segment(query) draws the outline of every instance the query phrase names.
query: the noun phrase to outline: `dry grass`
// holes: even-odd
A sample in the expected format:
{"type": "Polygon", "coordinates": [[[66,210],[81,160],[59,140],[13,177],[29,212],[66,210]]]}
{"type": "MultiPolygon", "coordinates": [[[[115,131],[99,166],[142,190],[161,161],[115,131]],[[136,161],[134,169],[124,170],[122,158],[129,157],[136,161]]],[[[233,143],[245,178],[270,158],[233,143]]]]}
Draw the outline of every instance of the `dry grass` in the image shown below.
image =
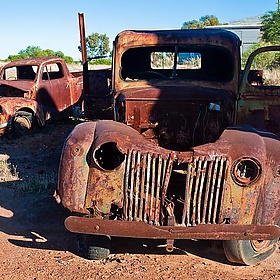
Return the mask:
{"type": "Polygon", "coordinates": [[[21,180],[17,186],[16,188],[18,192],[23,193],[39,193],[50,190],[54,190],[57,183],[57,175],[54,171],[53,173],[43,174],[37,174],[29,178],[25,178],[25,180],[21,180]]]}
{"type": "Polygon", "coordinates": [[[45,192],[52,193],[57,186],[57,182],[59,163],[62,148],[65,140],[74,127],[78,122],[70,119],[49,124],[42,129],[28,135],[15,139],[9,139],[6,137],[0,137],[0,145],[1,149],[0,154],[0,187],[12,188],[17,193],[36,193],[45,192]]]}
{"type": "Polygon", "coordinates": [[[264,73],[264,79],[265,85],[269,85],[280,86],[280,69],[275,69],[271,70],[265,70],[264,73]]]}
{"type": "Polygon", "coordinates": [[[53,172],[46,174],[35,174],[29,177],[20,178],[19,173],[16,166],[13,166],[9,161],[9,156],[5,154],[0,154],[0,184],[3,183],[9,187],[13,188],[17,193],[39,193],[46,190],[54,189],[57,181],[57,173],[53,172]]]}
{"type": "Polygon", "coordinates": [[[9,160],[9,156],[6,154],[0,154],[0,183],[7,182],[19,181],[18,172],[16,171],[16,167],[11,165],[8,161],[9,160]]]}

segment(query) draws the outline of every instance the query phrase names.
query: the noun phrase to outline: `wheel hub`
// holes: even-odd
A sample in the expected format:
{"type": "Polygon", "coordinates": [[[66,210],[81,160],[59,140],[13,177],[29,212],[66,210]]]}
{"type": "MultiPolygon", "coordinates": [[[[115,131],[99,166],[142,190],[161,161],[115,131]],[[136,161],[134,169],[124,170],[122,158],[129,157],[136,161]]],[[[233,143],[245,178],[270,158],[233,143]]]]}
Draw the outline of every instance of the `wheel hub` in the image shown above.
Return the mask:
{"type": "Polygon", "coordinates": [[[253,249],[257,252],[258,252],[269,246],[271,242],[271,240],[251,240],[251,244],[253,249]]]}

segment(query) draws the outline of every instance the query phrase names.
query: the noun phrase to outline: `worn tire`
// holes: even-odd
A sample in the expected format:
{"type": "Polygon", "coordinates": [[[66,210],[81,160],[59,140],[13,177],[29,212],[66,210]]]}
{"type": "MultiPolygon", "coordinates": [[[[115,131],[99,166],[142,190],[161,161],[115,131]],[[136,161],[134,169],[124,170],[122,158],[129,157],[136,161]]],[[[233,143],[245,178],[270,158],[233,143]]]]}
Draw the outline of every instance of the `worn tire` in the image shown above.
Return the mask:
{"type": "Polygon", "coordinates": [[[32,127],[34,122],[34,118],[32,113],[28,112],[21,112],[21,111],[17,113],[13,119],[12,124],[11,131],[13,139],[14,138],[20,137],[25,135],[31,132],[32,127]]]}
{"type": "Polygon", "coordinates": [[[99,260],[106,259],[110,254],[110,238],[107,236],[97,236],[93,235],[79,234],[77,238],[78,252],[79,255],[87,259],[92,260],[99,260]]]}
{"type": "MultiPolygon", "coordinates": [[[[223,241],[223,245],[225,254],[228,260],[232,262],[241,264],[246,265],[255,265],[266,259],[270,256],[276,251],[278,239],[272,240],[231,240],[223,241]]],[[[280,220],[277,224],[280,225],[280,220]]]]}

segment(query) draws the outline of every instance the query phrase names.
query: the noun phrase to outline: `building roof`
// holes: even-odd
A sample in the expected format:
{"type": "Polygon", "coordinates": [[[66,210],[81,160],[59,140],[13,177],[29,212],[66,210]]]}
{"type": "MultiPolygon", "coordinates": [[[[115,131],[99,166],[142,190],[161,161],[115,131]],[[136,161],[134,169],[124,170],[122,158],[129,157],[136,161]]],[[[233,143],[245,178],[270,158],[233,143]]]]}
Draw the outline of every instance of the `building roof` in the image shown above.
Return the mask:
{"type": "Polygon", "coordinates": [[[257,16],[253,17],[250,17],[246,18],[233,21],[228,22],[228,25],[261,25],[261,16],[257,16]]]}

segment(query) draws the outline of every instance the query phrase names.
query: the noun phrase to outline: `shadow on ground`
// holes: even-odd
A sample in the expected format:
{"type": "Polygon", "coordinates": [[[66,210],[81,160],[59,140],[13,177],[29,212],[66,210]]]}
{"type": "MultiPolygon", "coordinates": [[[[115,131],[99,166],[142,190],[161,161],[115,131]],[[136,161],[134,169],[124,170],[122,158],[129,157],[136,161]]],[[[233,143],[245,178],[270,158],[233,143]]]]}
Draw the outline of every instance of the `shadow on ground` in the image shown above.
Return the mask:
{"type": "MultiPolygon", "coordinates": [[[[37,194],[29,194],[21,196],[14,195],[13,191],[4,187],[0,187],[1,193],[6,192],[5,196],[1,195],[1,206],[7,210],[9,210],[13,213],[12,217],[0,217],[0,229],[7,234],[9,242],[17,246],[39,249],[50,250],[69,251],[77,255],[77,235],[66,230],[64,226],[64,220],[70,213],[61,206],[56,203],[51,192],[45,192],[37,194]]],[[[186,255],[191,254],[222,263],[229,263],[226,259],[223,252],[221,242],[217,241],[203,240],[198,241],[192,240],[175,240],[173,254],[178,255],[186,255]]],[[[165,240],[155,240],[124,238],[112,238],[111,247],[111,253],[116,254],[122,254],[126,253],[135,254],[151,254],[162,255],[167,254],[165,247],[166,243],[165,240]]]]}

